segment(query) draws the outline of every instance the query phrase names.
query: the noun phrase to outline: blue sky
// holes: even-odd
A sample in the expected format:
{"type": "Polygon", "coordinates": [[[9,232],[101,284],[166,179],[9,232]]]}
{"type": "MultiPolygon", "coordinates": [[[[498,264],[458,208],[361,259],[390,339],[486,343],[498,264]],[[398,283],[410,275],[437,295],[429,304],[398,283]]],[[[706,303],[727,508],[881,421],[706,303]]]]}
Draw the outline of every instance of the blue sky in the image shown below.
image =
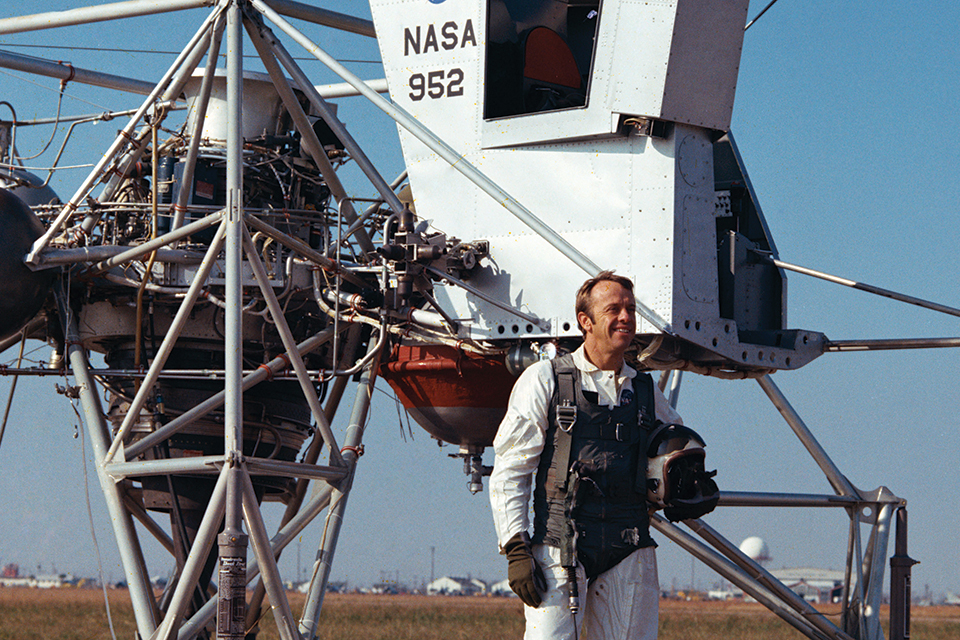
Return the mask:
{"type": "MultiPolygon", "coordinates": [[[[960,194],[960,114],[960,54],[955,43],[960,14],[958,3],[880,1],[865,10],[855,3],[780,0],[746,35],[732,127],[782,259],[953,306],[960,306],[957,286],[960,194]]],[[[911,555],[922,562],[914,570],[914,593],[960,591],[960,559],[954,546],[960,490],[955,475],[960,447],[960,396],[955,391],[960,353],[950,350],[826,354],[801,370],[773,376],[828,453],[856,486],[868,491],[883,485],[909,502],[911,555]]],[[[436,575],[468,574],[494,580],[505,577],[505,562],[497,553],[486,495],[470,496],[452,447],[441,448],[414,424],[410,436],[385,383],[380,385],[366,437],[366,446],[342,534],[332,577],[366,585],[385,576],[412,583],[429,577],[432,546],[436,575]]],[[[17,562],[27,571],[55,569],[89,575],[96,571],[84,486],[84,451],[68,401],[54,392],[54,378],[21,380],[0,454],[0,562],[17,562]]],[[[730,382],[685,375],[680,402],[681,414],[707,439],[708,465],[718,468],[721,488],[734,490],[829,492],[828,484],[755,382],[730,382]]],[[[791,273],[789,280],[789,326],[823,332],[832,339],[960,336],[955,319],[791,273]]],[[[203,14],[194,10],[182,21],[166,16],[0,38],[0,47],[118,74],[152,78],[159,77],[171,56],[17,48],[13,43],[171,50],[180,49],[203,14]]],[[[845,515],[801,510],[721,509],[706,520],[735,542],[754,534],[767,539],[773,558],[770,565],[842,568],[847,528],[845,515]]],[[[389,180],[402,168],[394,127],[358,100],[347,100],[339,113],[389,180]]],[[[54,114],[57,82],[0,70],[0,100],[11,102],[21,118],[54,114]]],[[[663,585],[714,584],[716,576],[661,540],[660,560],[663,585]]],[[[132,97],[72,84],[67,93],[94,104],[65,99],[64,113],[91,113],[133,105],[132,97]]],[[[122,576],[95,477],[90,470],[90,501],[107,576],[122,576]]],[[[342,37],[313,26],[303,29],[342,59],[377,60],[373,41],[342,37]]],[[[104,147],[117,121],[88,128],[65,162],[90,162],[81,152],[104,147]]],[[[300,542],[301,563],[307,567],[315,554],[321,523],[314,523],[300,542]]],[[[59,0],[28,0],[16,5],[22,15],[70,6],[59,0]]],[[[41,149],[42,132],[24,132],[18,140],[22,154],[41,149]]],[[[320,6],[368,17],[362,2],[327,3],[320,6]]],[[[381,77],[377,64],[347,63],[361,77],[381,77]]],[[[296,576],[296,546],[280,561],[285,577],[296,576]]],[[[318,83],[335,81],[314,62],[304,66],[318,83]]],[[[65,198],[82,173],[75,173],[55,188],[65,198]]],[[[11,379],[0,377],[0,399],[7,396],[11,379]]],[[[46,347],[34,345],[37,359],[48,358],[46,347]]],[[[149,559],[164,558],[159,549],[147,548],[149,559]]],[[[750,3],[753,17],[767,1],[750,3]]],[[[166,565],[154,563],[152,573],[165,574],[166,565]]]]}

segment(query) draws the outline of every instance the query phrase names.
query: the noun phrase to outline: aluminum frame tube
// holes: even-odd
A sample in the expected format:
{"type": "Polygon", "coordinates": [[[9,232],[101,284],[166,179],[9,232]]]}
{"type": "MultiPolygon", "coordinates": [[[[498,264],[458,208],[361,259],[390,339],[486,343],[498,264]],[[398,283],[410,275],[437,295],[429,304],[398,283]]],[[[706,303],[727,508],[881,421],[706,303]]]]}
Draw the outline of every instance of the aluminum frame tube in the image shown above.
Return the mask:
{"type": "Polygon", "coordinates": [[[298,628],[301,634],[310,639],[315,637],[320,614],[341,527],[357,466],[359,448],[361,444],[374,386],[379,358],[372,338],[368,346],[368,352],[374,351],[373,357],[361,372],[356,392],[353,409],[344,440],[344,459],[350,467],[350,473],[333,492],[320,548],[315,562],[310,585],[298,628]]]}
{"type": "MultiPolygon", "coordinates": [[[[135,457],[183,429],[222,405],[225,401],[225,391],[221,391],[136,442],[125,448],[125,453],[130,457],[135,457]]],[[[244,392],[290,365],[285,358],[278,356],[255,370],[244,377],[242,384],[244,392]]],[[[333,329],[329,328],[299,344],[298,349],[303,355],[318,348],[330,340],[333,334],[333,329]]]]}
{"type": "MultiPolygon", "coordinates": [[[[168,233],[121,252],[111,257],[94,264],[87,268],[83,275],[95,275],[126,262],[134,260],[158,250],[162,247],[176,242],[193,234],[211,227],[222,222],[225,215],[225,208],[168,233]]],[[[43,268],[44,263],[42,261],[38,268],[43,268]]],[[[45,254],[41,253],[41,259],[45,254]]]]}
{"type": "Polygon", "coordinates": [[[758,563],[750,558],[703,521],[696,519],[685,522],[693,531],[742,569],[748,572],[752,578],[790,607],[823,633],[829,636],[839,633],[841,638],[853,640],[801,597],[778,580],[758,563]]]}
{"type": "Polygon", "coordinates": [[[105,471],[104,461],[109,445],[109,431],[94,380],[90,374],[85,350],[82,345],[77,325],[61,282],[55,286],[54,292],[61,320],[66,332],[66,354],[79,390],[80,401],[83,409],[85,426],[92,446],[98,476],[126,577],[138,631],[141,637],[149,638],[157,626],[157,606],[153,597],[142,551],[132,517],[123,504],[122,488],[105,471]]]}
{"type": "Polygon", "coordinates": [[[779,389],[768,374],[757,378],[757,382],[811,455],[823,472],[834,490],[838,495],[853,496],[862,500],[860,493],[842,473],[816,439],[779,389]]]}
{"type": "Polygon", "coordinates": [[[886,554],[889,541],[890,526],[892,519],[895,505],[887,503],[882,505],[877,516],[877,521],[871,532],[871,537],[867,552],[864,557],[864,571],[867,580],[865,597],[863,603],[863,616],[866,626],[866,640],[882,640],[883,636],[881,625],[881,607],[883,599],[883,580],[886,564],[886,554]]]}
{"type": "MultiPolygon", "coordinates": [[[[250,0],[252,6],[317,59],[355,88],[366,98],[448,163],[456,170],[499,203],[533,231],[589,275],[594,276],[600,272],[601,268],[480,171],[403,109],[371,90],[360,78],[349,71],[290,24],[261,0],[250,0]]],[[[647,321],[662,332],[673,335],[670,325],[651,308],[637,299],[637,312],[647,321]]]]}
{"type": "Polygon", "coordinates": [[[209,552],[216,538],[224,512],[228,472],[228,468],[223,468],[220,473],[209,502],[203,516],[194,541],[186,560],[164,618],[157,630],[154,640],[169,640],[173,637],[179,622],[183,619],[186,609],[192,598],[209,552]]]}
{"type": "Polygon", "coordinates": [[[764,256],[767,260],[779,268],[810,276],[830,282],[876,295],[954,316],[960,318],[960,309],[941,304],[874,286],[821,272],[816,270],[784,262],[769,256],[764,256]]]}
{"type": "Polygon", "coordinates": [[[243,40],[242,13],[238,0],[225,0],[227,17],[226,33],[227,49],[226,78],[226,174],[227,214],[224,227],[226,257],[224,295],[226,306],[224,310],[224,454],[227,465],[227,494],[223,531],[219,537],[219,571],[217,601],[217,640],[243,640],[246,609],[245,590],[239,582],[241,572],[246,577],[247,539],[243,531],[243,449],[242,331],[243,203],[243,142],[241,130],[243,106],[243,40]]]}
{"type": "Polygon", "coordinates": [[[136,421],[151,391],[185,324],[212,267],[216,262],[222,244],[226,223],[224,219],[203,261],[162,342],[147,373],[142,382],[140,388],[135,396],[107,454],[105,462],[109,463],[113,458],[136,421]]]}
{"type": "Polygon", "coordinates": [[[177,201],[173,207],[174,216],[171,222],[171,230],[176,230],[182,226],[186,211],[187,200],[192,192],[196,162],[198,158],[203,126],[213,85],[222,38],[222,29],[215,29],[210,42],[206,65],[197,100],[195,104],[196,112],[196,121],[181,180],[181,186],[177,201]]]}
{"type": "MultiPolygon", "coordinates": [[[[360,228],[361,228],[372,215],[377,212],[383,201],[375,201],[358,217],[357,221],[351,224],[342,234],[342,239],[346,239],[353,235],[360,228]]],[[[408,177],[408,173],[405,168],[389,185],[391,189],[395,191],[408,177]]]]}
{"type": "Polygon", "coordinates": [[[843,627],[845,631],[849,631],[851,626],[851,605],[854,599],[853,582],[853,567],[852,559],[859,556],[855,555],[859,552],[859,523],[852,510],[847,510],[850,517],[848,533],[846,562],[844,569],[844,580],[841,601],[842,605],[841,610],[841,615],[843,627]]]}
{"type": "MultiPolygon", "coordinates": [[[[291,520],[295,518],[302,505],[309,482],[309,478],[301,478],[297,481],[292,497],[288,502],[278,528],[282,530],[291,520]]],[[[328,422],[332,422],[340,403],[348,381],[347,376],[339,376],[334,379],[333,385],[329,391],[324,412],[328,422]]],[[[248,629],[253,628],[258,618],[265,593],[264,585],[261,579],[256,586],[250,599],[246,625],[248,629]]],[[[358,325],[349,330],[344,350],[344,360],[348,361],[353,358],[359,344],[360,333],[358,325]]],[[[316,464],[322,449],[323,439],[317,433],[311,441],[307,451],[302,459],[305,464],[316,464]]],[[[327,483],[326,488],[332,491],[331,485],[327,483]]],[[[276,554],[279,559],[280,550],[276,554]]],[[[335,362],[333,368],[338,368],[335,362]]]]}
{"type": "MultiPolygon", "coordinates": [[[[333,489],[330,485],[326,485],[312,497],[298,514],[271,539],[271,548],[274,554],[278,554],[304,530],[324,509],[328,507],[333,489]]],[[[182,626],[178,636],[179,640],[186,640],[193,637],[212,619],[216,612],[216,599],[211,599],[182,626]]],[[[259,574],[259,565],[255,558],[248,567],[247,581],[251,583],[259,574]]]]}
{"type": "MultiPolygon", "coordinates": [[[[313,86],[324,99],[328,99],[348,97],[353,97],[361,95],[358,90],[348,83],[334,83],[336,84],[318,85],[313,86]]],[[[364,81],[367,86],[379,93],[388,93],[388,86],[385,78],[377,78],[364,81]]]]}
{"type": "MultiPolygon", "coordinates": [[[[278,44],[272,33],[263,25],[261,19],[253,20],[249,18],[246,22],[247,31],[272,81],[297,129],[301,134],[301,143],[317,166],[333,197],[341,208],[346,204],[346,217],[351,223],[357,219],[357,214],[345,189],[291,87],[284,76],[275,56],[278,44]]],[[[365,252],[371,252],[375,250],[367,234],[358,234],[358,241],[365,252]]]]}
{"type": "Polygon", "coordinates": [[[718,506],[735,507],[838,507],[849,509],[863,503],[855,497],[824,494],[796,494],[751,492],[721,491],[718,506]]]}
{"type": "Polygon", "coordinates": [[[133,17],[152,15],[190,9],[213,6],[217,0],[164,0],[160,2],[153,0],[129,0],[131,1],[97,5],[73,9],[8,18],[0,20],[0,35],[10,34],[100,22],[133,17]]]}
{"type": "MultiPolygon", "coordinates": [[[[209,44],[222,28],[222,11],[214,10],[203,23],[206,29],[200,38],[191,40],[178,57],[181,62],[177,70],[170,80],[160,98],[160,102],[152,111],[158,127],[167,113],[160,105],[173,100],[177,100],[197,67],[201,58],[208,53],[209,44]]],[[[154,130],[153,126],[145,125],[138,133],[134,143],[129,147],[125,155],[116,162],[120,169],[115,168],[98,197],[100,201],[112,200],[130,170],[141,157],[146,147],[144,143],[146,136],[154,130]]],[[[85,219],[83,229],[88,235],[92,229],[85,227],[88,223],[85,219]]]]}
{"type": "MultiPolygon", "coordinates": [[[[13,70],[56,79],[132,93],[142,95],[148,95],[156,85],[152,83],[116,75],[103,73],[73,66],[62,62],[54,62],[32,57],[24,56],[11,52],[0,51],[0,67],[13,70]]],[[[68,120],[60,119],[59,124],[68,120]]]]}
{"type": "Polygon", "coordinates": [[[862,534],[859,520],[855,511],[851,513],[851,527],[855,553],[847,558],[847,565],[856,573],[850,592],[850,598],[847,604],[848,608],[853,608],[852,612],[848,610],[848,614],[851,618],[850,624],[856,623],[856,635],[860,635],[866,626],[864,615],[864,603],[866,599],[866,587],[864,573],[862,534]]]}
{"type": "MultiPolygon", "coordinates": [[[[9,414],[12,407],[19,376],[14,373],[2,419],[0,422],[0,446],[2,446],[3,437],[8,423],[9,414]]],[[[26,334],[22,331],[15,334],[20,337],[20,341],[19,351],[17,359],[17,369],[22,365],[26,341],[26,334]]]]}
{"type": "MultiPolygon", "coordinates": [[[[800,616],[792,609],[783,605],[774,594],[770,592],[762,585],[743,573],[734,563],[711,548],[701,541],[694,538],[657,514],[652,514],[650,522],[652,526],[694,557],[753,597],[768,609],[796,629],[805,635],[822,640],[828,637],[800,616]]],[[[842,640],[838,636],[829,640],[842,640]]]]}
{"type": "Polygon", "coordinates": [[[767,10],[771,8],[778,0],[771,0],[758,14],[757,16],[748,22],[744,28],[744,32],[748,29],[755,23],[765,14],[767,10]]]}
{"type": "Polygon", "coordinates": [[[249,474],[243,473],[243,509],[255,557],[260,568],[261,580],[264,585],[270,601],[281,640],[302,640],[295,627],[293,616],[273,551],[267,533],[249,474]]]}
{"type": "MultiPolygon", "coordinates": [[[[86,247],[80,247],[68,249],[47,249],[40,254],[41,266],[56,266],[77,264],[108,259],[127,251],[127,247],[106,245],[86,247]]],[[[202,261],[203,256],[198,252],[184,250],[166,249],[158,249],[156,253],[155,262],[178,264],[196,264],[202,261]]]]}
{"type": "Polygon", "coordinates": [[[960,347],[960,337],[948,338],[888,339],[842,340],[827,340],[823,346],[823,352],[856,352],[880,350],[918,349],[929,348],[953,348],[960,347]]]}
{"type": "MultiPolygon", "coordinates": [[[[292,497],[287,503],[278,528],[282,530],[297,514],[303,501],[310,478],[302,477],[297,481],[292,497]]],[[[335,378],[334,382],[328,393],[327,401],[324,412],[328,422],[332,423],[348,381],[347,376],[340,376],[335,378]]],[[[265,593],[264,585],[261,579],[256,586],[249,602],[246,625],[248,629],[253,628],[257,621],[265,593]]],[[[322,449],[323,439],[319,434],[315,434],[303,458],[303,464],[316,464],[322,449]]],[[[344,360],[352,358],[356,351],[359,340],[359,327],[354,327],[349,331],[344,352],[344,360]]],[[[279,559],[279,550],[276,555],[279,559]]],[[[328,483],[327,488],[332,489],[328,483]]]]}
{"type": "Polygon", "coordinates": [[[280,461],[255,458],[248,458],[246,463],[251,472],[258,475],[284,477],[288,477],[323,480],[329,482],[338,482],[347,476],[347,470],[342,467],[319,465],[312,465],[301,463],[280,461]]]}
{"type": "Polygon", "coordinates": [[[838,495],[856,498],[857,505],[850,505],[851,537],[855,552],[852,556],[848,550],[848,565],[845,585],[848,595],[844,602],[846,625],[850,624],[856,614],[857,628],[855,635],[862,640],[878,640],[883,637],[880,625],[880,606],[882,598],[882,584],[891,515],[896,504],[885,498],[883,488],[878,492],[875,499],[868,499],[843,475],[816,440],[769,375],[756,378],[761,387],[786,420],[788,424],[817,463],[838,495]],[[862,503],[874,503],[879,511],[876,515],[866,551],[861,554],[860,529],[862,503]],[[850,569],[857,569],[857,578],[853,585],[849,584],[850,569]],[[851,607],[856,607],[856,611],[850,611],[851,607]]]}
{"type": "Polygon", "coordinates": [[[281,305],[277,299],[259,255],[247,230],[243,228],[242,238],[249,264],[260,287],[276,329],[280,336],[286,352],[317,426],[330,450],[331,462],[332,466],[343,466],[344,462],[337,446],[337,441],[312,384],[294,338],[285,319],[281,305]]]}
{"type": "Polygon", "coordinates": [[[274,227],[252,215],[247,214],[246,221],[249,226],[263,233],[280,244],[290,249],[336,275],[353,284],[366,288],[370,284],[343,268],[340,264],[315,250],[304,242],[280,231],[274,227]]]}
{"type": "Polygon", "coordinates": [[[155,460],[111,463],[106,465],[106,472],[113,478],[117,480],[133,476],[148,476],[167,475],[179,473],[208,474],[212,475],[219,472],[219,468],[223,466],[223,455],[216,456],[203,456],[179,458],[169,458],[155,460]]]}
{"type": "Polygon", "coordinates": [[[268,4],[279,13],[291,17],[313,23],[373,38],[376,36],[373,22],[357,17],[330,11],[291,0],[268,0],[268,4]]]}
{"type": "MultiPolygon", "coordinates": [[[[331,109],[290,54],[279,41],[275,40],[272,44],[273,51],[279,61],[299,86],[311,104],[331,130],[343,144],[350,156],[394,213],[399,214],[405,209],[394,191],[379,172],[353,137],[331,109]]],[[[351,224],[355,221],[347,219],[351,224]]]]}
{"type": "MultiPolygon", "coordinates": [[[[226,0],[227,4],[226,118],[226,188],[228,197],[224,231],[224,242],[226,257],[224,295],[226,306],[224,311],[225,429],[225,455],[234,453],[242,457],[242,355],[241,310],[243,305],[242,292],[243,230],[243,140],[241,130],[243,103],[243,42],[242,13],[237,0],[226,0]]],[[[228,501],[227,512],[232,508],[228,501]]],[[[241,494],[237,491],[238,501],[241,494]]]]}
{"type": "Polygon", "coordinates": [[[169,552],[171,556],[175,555],[174,541],[158,523],[150,517],[145,508],[128,495],[124,495],[123,500],[125,507],[138,522],[153,535],[155,540],[169,552]]]}
{"type": "Polygon", "coordinates": [[[668,392],[667,398],[670,405],[676,410],[679,402],[679,396],[682,378],[683,370],[677,369],[671,371],[671,374],[668,380],[667,386],[668,392]]]}
{"type": "Polygon", "coordinates": [[[282,527],[271,539],[272,548],[275,554],[279,554],[284,549],[325,509],[329,506],[334,489],[331,484],[323,484],[316,492],[287,524],[282,527]]]}
{"type": "Polygon", "coordinates": [[[104,172],[131,138],[134,130],[147,111],[157,100],[190,52],[204,37],[218,12],[215,11],[208,16],[186,47],[167,70],[164,75],[111,145],[85,179],[74,195],[64,206],[60,213],[44,234],[36,240],[25,258],[25,262],[29,265],[35,262],[40,251],[45,248],[67,220],[77,209],[79,204],[94,187],[104,172]]]}

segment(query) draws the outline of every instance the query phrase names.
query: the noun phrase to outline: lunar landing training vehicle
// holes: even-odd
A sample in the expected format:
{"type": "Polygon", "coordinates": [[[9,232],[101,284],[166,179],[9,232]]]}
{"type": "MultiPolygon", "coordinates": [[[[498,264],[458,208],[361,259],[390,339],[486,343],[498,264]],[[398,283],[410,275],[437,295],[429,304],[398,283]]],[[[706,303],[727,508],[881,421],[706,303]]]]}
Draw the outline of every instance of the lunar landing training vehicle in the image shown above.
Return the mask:
{"type": "MultiPolygon", "coordinates": [[[[628,358],[637,369],[660,371],[661,389],[671,396],[684,373],[758,381],[825,475],[833,491],[823,495],[721,491],[720,507],[785,505],[845,510],[850,521],[841,617],[825,617],[701,519],[674,524],[655,514],[658,531],[812,639],[878,640],[888,546],[898,529],[891,573],[894,629],[908,629],[910,559],[906,552],[906,502],[884,487],[863,492],[842,474],[774,384],[772,374],[801,368],[829,350],[947,345],[834,342],[818,331],[788,325],[786,273],[801,269],[781,260],[730,127],[748,0],[446,0],[371,0],[372,21],[293,0],[130,0],[42,14],[0,18],[0,33],[8,37],[43,30],[58,38],[77,25],[194,10],[177,23],[183,49],[160,77],[132,78],[0,51],[0,66],[63,81],[96,85],[133,95],[128,111],[109,113],[111,134],[101,148],[86,150],[95,166],[67,192],[56,193],[44,171],[21,162],[16,141],[28,126],[53,122],[71,132],[107,116],[20,118],[36,110],[0,93],[13,115],[0,123],[0,342],[9,359],[5,375],[64,375],[80,404],[142,640],[253,636],[267,606],[284,640],[315,638],[367,424],[374,379],[385,379],[412,418],[436,439],[457,446],[472,491],[478,492],[489,469],[482,456],[496,432],[515,378],[531,363],[576,349],[581,339],[571,300],[581,281],[609,268],[635,281],[639,332],[628,358]],[[405,170],[382,176],[375,149],[362,147],[337,112],[339,99],[365,99],[396,122],[381,136],[400,140],[405,170]],[[292,612],[276,565],[279,555],[316,519],[324,529],[303,611],[292,612]],[[377,42],[385,78],[360,79],[304,29],[317,26],[377,42]],[[135,522],[169,551],[174,579],[156,595],[135,522]],[[11,354],[26,341],[48,342],[53,353],[44,367],[21,366],[11,354]],[[315,84],[298,60],[313,57],[341,78],[334,84],[315,84]],[[286,506],[279,529],[268,532],[260,509],[269,501],[286,506]],[[350,405],[348,427],[339,437],[330,426],[342,401],[350,405]]],[[[890,292],[874,291],[922,305],[939,307],[890,292]]]]}

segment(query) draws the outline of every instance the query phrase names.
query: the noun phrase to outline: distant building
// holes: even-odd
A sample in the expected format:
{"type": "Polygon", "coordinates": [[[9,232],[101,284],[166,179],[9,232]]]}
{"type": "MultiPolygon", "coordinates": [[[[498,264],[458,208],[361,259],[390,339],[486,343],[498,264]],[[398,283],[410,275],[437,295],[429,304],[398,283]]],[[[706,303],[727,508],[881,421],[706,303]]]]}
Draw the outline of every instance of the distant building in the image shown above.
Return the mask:
{"type": "MultiPolygon", "coordinates": [[[[843,572],[839,571],[806,567],[794,568],[769,569],[767,566],[772,559],[768,545],[761,537],[752,536],[743,540],[739,548],[741,552],[760,565],[768,570],[772,575],[806,601],[816,604],[834,602],[838,602],[842,596],[842,587],[845,576],[843,572]]],[[[731,596],[725,595],[716,599],[727,599],[731,596]]]]}
{"type": "Polygon", "coordinates": [[[78,585],[79,580],[71,574],[60,574],[58,575],[47,575],[23,577],[0,577],[0,586],[5,587],[20,587],[41,588],[45,589],[54,588],[59,588],[78,585]]]}
{"type": "Polygon", "coordinates": [[[67,582],[67,576],[63,575],[45,575],[35,577],[35,586],[42,589],[57,588],[63,587],[67,582]]]}
{"type": "Polygon", "coordinates": [[[789,568],[770,570],[771,574],[796,593],[809,602],[819,604],[832,602],[840,599],[845,572],[833,570],[805,567],[807,568],[789,568]]]}
{"type": "Polygon", "coordinates": [[[19,578],[19,566],[14,563],[9,563],[3,567],[2,573],[0,573],[0,577],[5,578],[19,578]]]}
{"type": "Polygon", "coordinates": [[[505,579],[489,586],[489,594],[496,596],[517,597],[509,585],[509,579],[505,579]]]}
{"type": "Polygon", "coordinates": [[[487,593],[487,586],[483,581],[471,578],[455,577],[449,577],[445,576],[435,580],[427,585],[427,595],[480,595],[487,593]]]}
{"type": "Polygon", "coordinates": [[[371,586],[370,593],[378,594],[395,595],[399,594],[400,590],[396,582],[379,582],[371,586]]]}
{"type": "MultiPolygon", "coordinates": [[[[805,567],[806,568],[785,568],[768,570],[771,575],[806,601],[815,604],[837,602],[841,601],[844,577],[844,572],[840,571],[805,567]]],[[[749,601],[754,601],[752,597],[746,594],[738,587],[726,585],[706,592],[707,598],[713,600],[734,600],[745,599],[749,601]]],[[[667,594],[661,594],[665,597],[671,597],[667,594]]]]}
{"type": "Polygon", "coordinates": [[[36,585],[33,578],[25,577],[8,578],[4,577],[0,579],[0,587],[35,587],[36,585]]]}
{"type": "Polygon", "coordinates": [[[722,589],[715,589],[707,591],[707,598],[710,600],[718,600],[725,601],[729,600],[742,599],[743,595],[742,591],[735,589],[720,588],[722,589]]]}

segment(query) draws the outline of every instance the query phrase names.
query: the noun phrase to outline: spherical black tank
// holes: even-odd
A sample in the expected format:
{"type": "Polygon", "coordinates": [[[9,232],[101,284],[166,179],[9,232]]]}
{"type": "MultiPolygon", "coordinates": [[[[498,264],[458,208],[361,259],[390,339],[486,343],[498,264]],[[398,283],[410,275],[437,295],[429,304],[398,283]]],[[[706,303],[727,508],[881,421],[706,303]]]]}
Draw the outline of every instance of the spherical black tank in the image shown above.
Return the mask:
{"type": "Polygon", "coordinates": [[[34,241],[43,234],[44,229],[40,220],[23,201],[8,190],[0,188],[0,339],[6,338],[20,330],[40,309],[49,292],[55,272],[50,270],[33,272],[24,264],[23,259],[32,246],[34,241]]]}

